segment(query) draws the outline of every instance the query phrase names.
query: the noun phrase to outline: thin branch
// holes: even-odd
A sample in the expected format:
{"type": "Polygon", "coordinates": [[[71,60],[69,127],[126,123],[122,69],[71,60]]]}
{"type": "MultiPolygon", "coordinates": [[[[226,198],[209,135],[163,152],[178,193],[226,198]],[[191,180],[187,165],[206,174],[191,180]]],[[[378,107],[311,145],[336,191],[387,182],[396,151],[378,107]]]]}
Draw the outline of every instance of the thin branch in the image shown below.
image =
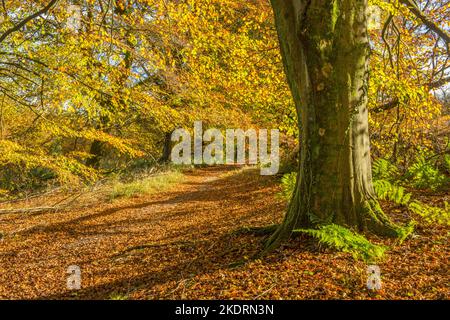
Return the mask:
{"type": "MultiPolygon", "coordinates": [[[[397,97],[392,99],[392,100],[378,106],[371,111],[371,112],[376,113],[378,113],[392,109],[398,106],[400,102],[399,97],[398,99],[397,97]]],[[[437,89],[445,85],[450,82],[450,77],[446,77],[439,80],[430,83],[426,86],[431,90],[432,89],[437,89]]]]}
{"type": "Polygon", "coordinates": [[[54,211],[58,211],[60,209],[57,207],[37,207],[35,208],[27,208],[7,209],[0,209],[0,215],[13,214],[20,214],[18,213],[27,214],[34,214],[48,212],[54,211]]]}
{"type": "Polygon", "coordinates": [[[418,18],[422,21],[423,24],[433,31],[447,44],[447,48],[450,48],[450,36],[447,32],[434,22],[434,21],[421,11],[421,9],[411,0],[399,0],[402,4],[406,5],[411,12],[418,18]]]}
{"type": "Polygon", "coordinates": [[[46,6],[37,12],[27,17],[20,22],[18,24],[7,30],[0,36],[0,43],[4,41],[10,34],[19,30],[29,22],[34,19],[49,11],[50,9],[58,0],[51,0],[46,6]]]}

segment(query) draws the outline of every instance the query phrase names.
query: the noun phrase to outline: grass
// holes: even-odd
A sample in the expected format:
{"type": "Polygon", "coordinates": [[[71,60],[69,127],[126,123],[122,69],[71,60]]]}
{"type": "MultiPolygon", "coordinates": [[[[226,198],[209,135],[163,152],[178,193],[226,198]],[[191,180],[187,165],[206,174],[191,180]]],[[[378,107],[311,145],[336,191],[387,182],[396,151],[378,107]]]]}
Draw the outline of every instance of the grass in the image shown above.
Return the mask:
{"type": "Polygon", "coordinates": [[[163,191],[168,189],[177,183],[183,180],[184,176],[181,172],[177,171],[170,171],[163,173],[126,183],[124,182],[116,182],[112,185],[112,189],[109,195],[109,199],[112,200],[120,198],[129,198],[144,194],[150,194],[154,193],[158,191],[163,191]]]}

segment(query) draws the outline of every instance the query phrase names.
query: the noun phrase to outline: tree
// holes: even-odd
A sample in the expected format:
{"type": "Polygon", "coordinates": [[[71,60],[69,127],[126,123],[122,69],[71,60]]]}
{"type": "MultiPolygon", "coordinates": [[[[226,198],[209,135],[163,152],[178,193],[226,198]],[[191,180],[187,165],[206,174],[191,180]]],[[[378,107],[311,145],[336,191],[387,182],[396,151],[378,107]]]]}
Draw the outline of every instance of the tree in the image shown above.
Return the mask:
{"type": "Polygon", "coordinates": [[[372,182],[367,103],[368,99],[368,75],[369,45],[367,31],[367,0],[317,0],[313,1],[297,0],[271,0],[286,74],[296,107],[301,140],[300,163],[294,194],[283,222],[267,243],[267,249],[273,248],[288,237],[295,229],[315,226],[318,223],[334,223],[363,230],[368,230],[378,234],[393,236],[397,235],[398,229],[382,211],[375,197],[372,182]]]}
{"type": "Polygon", "coordinates": [[[291,120],[285,121],[286,115],[294,114],[288,89],[284,79],[276,38],[272,22],[270,5],[264,0],[241,3],[231,0],[172,1],[160,0],[116,1],[102,0],[83,1],[11,0],[0,6],[0,100],[0,194],[15,193],[33,186],[42,186],[50,182],[59,183],[91,182],[103,175],[129,168],[141,168],[167,158],[170,153],[170,132],[179,127],[191,128],[194,121],[201,119],[206,126],[225,128],[247,128],[254,125],[265,127],[269,124],[285,122],[282,131],[292,130],[291,120]],[[35,177],[35,170],[46,173],[35,177]],[[79,21],[72,15],[76,11],[79,21]]]}
{"type": "MultiPolygon", "coordinates": [[[[8,29],[2,34],[0,36],[0,43],[6,39],[9,35],[15,32],[16,32],[26,25],[26,24],[34,19],[35,19],[46,13],[56,4],[57,0],[51,0],[45,7],[35,13],[32,14],[28,16],[15,25],[8,29]]],[[[3,4],[4,6],[4,1],[3,4]]]]}
{"type": "Polygon", "coordinates": [[[371,47],[369,99],[369,120],[372,158],[380,157],[387,158],[404,166],[408,166],[419,148],[427,147],[439,152],[441,143],[439,140],[443,109],[442,102],[436,99],[436,92],[444,90],[450,80],[448,75],[449,65],[445,33],[445,22],[450,18],[450,11],[445,1],[418,1],[412,6],[405,1],[395,1],[383,2],[372,0],[372,4],[377,4],[383,8],[384,22],[379,24],[379,28],[369,30],[371,47]]]}
{"type": "MultiPolygon", "coordinates": [[[[35,179],[31,171],[41,167],[51,171],[60,182],[89,181],[113,171],[120,171],[129,166],[150,165],[159,159],[167,159],[170,143],[170,132],[178,127],[191,128],[194,121],[201,119],[206,127],[233,128],[278,127],[289,150],[299,147],[291,141],[298,137],[296,109],[286,81],[270,4],[265,0],[240,1],[232,0],[141,0],[133,1],[115,0],[63,1],[41,0],[9,0],[0,7],[0,185],[9,191],[20,189],[35,179]],[[73,9],[79,7],[79,23],[72,25],[73,19],[73,9]]],[[[404,165],[419,146],[434,147],[436,134],[430,128],[440,117],[442,106],[434,97],[435,88],[448,84],[450,65],[446,43],[448,29],[445,25],[450,16],[447,1],[416,1],[417,6],[406,0],[396,1],[368,0],[381,6],[390,17],[382,30],[371,30],[371,70],[369,100],[372,155],[392,158],[404,165]]],[[[324,86],[333,87],[331,80],[320,84],[317,94],[333,92],[324,86]]],[[[320,66],[320,72],[331,72],[335,61],[320,66]]],[[[322,134],[328,138],[329,130],[322,126],[315,128],[322,134]]],[[[323,1],[310,7],[318,7],[329,2],[323,1]]],[[[342,30],[343,24],[334,22],[342,30]]]]}

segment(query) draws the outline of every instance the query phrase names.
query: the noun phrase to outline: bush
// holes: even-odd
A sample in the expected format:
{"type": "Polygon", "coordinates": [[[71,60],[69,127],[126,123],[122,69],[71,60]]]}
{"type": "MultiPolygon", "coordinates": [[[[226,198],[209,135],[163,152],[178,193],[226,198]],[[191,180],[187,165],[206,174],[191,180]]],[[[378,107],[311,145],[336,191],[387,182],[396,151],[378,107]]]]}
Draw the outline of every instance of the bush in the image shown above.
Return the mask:
{"type": "Polygon", "coordinates": [[[446,172],[450,174],[450,155],[445,155],[444,158],[444,162],[445,170],[448,171],[446,172]]]}

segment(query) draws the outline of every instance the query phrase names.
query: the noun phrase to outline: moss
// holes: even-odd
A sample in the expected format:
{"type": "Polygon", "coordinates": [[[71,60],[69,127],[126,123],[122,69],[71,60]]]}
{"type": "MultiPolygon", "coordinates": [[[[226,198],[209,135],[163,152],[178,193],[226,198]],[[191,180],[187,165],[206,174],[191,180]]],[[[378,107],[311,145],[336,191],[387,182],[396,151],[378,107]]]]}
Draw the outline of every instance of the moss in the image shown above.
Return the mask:
{"type": "Polygon", "coordinates": [[[392,222],[382,209],[378,201],[372,199],[366,201],[363,207],[364,215],[363,227],[379,235],[398,238],[402,242],[413,232],[414,228],[414,224],[410,223],[406,226],[400,226],[392,222]]]}
{"type": "Polygon", "coordinates": [[[331,21],[332,25],[332,31],[334,32],[337,21],[340,14],[340,12],[339,5],[337,0],[335,0],[334,2],[333,0],[332,17],[331,21]]]}

